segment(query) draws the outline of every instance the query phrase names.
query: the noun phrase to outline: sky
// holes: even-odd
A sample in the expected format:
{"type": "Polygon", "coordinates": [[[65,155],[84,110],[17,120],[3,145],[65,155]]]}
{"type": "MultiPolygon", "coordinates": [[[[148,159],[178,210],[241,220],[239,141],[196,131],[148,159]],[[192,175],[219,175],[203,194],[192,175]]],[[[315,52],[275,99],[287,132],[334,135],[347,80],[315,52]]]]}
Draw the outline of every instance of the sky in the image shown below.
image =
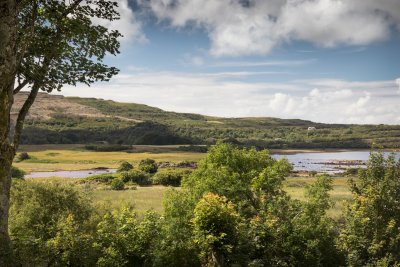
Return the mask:
{"type": "Polygon", "coordinates": [[[171,111],[197,113],[207,115],[229,117],[246,117],[255,116],[304,119],[329,123],[386,124],[400,124],[400,0],[170,0],[118,0],[121,19],[113,23],[98,22],[111,29],[118,29],[124,36],[121,40],[121,54],[116,57],[107,56],[105,63],[120,68],[120,73],[107,83],[97,83],[89,87],[82,85],[64,88],[62,93],[67,96],[94,97],[124,102],[141,103],[171,111]]]}

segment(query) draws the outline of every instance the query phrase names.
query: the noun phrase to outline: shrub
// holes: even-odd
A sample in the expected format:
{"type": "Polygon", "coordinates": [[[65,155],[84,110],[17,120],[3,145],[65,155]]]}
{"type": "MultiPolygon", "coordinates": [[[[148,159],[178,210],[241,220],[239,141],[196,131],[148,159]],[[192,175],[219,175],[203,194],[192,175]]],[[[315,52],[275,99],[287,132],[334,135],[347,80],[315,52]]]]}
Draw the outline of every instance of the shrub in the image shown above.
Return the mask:
{"type": "Polygon", "coordinates": [[[71,266],[93,266],[93,263],[85,262],[91,254],[91,246],[86,246],[86,240],[93,235],[89,231],[89,219],[93,214],[94,210],[90,200],[84,192],[71,187],[70,185],[64,185],[57,183],[42,183],[27,181],[19,181],[13,184],[11,192],[10,223],[10,235],[13,242],[15,266],[67,266],[67,263],[58,262],[64,260],[71,266]],[[83,236],[81,231],[87,231],[87,234],[83,236]]]}
{"type": "Polygon", "coordinates": [[[107,152],[120,151],[124,151],[129,150],[133,147],[126,145],[122,145],[117,144],[113,145],[86,145],[85,148],[87,150],[101,152],[107,152]]]}
{"type": "Polygon", "coordinates": [[[141,160],[138,166],[138,168],[142,171],[152,174],[156,173],[158,169],[158,167],[155,161],[156,160],[151,159],[147,158],[149,159],[145,159],[141,160]]]}
{"type": "Polygon", "coordinates": [[[115,179],[116,177],[116,175],[114,174],[107,173],[103,174],[93,175],[86,178],[85,180],[89,181],[93,181],[103,183],[108,183],[115,179]]]}
{"type": "Polygon", "coordinates": [[[180,186],[182,178],[190,173],[190,171],[184,170],[186,171],[176,170],[166,170],[168,171],[159,172],[155,174],[152,178],[153,185],[154,184],[168,186],[180,186]]]}
{"type": "Polygon", "coordinates": [[[356,176],[358,173],[360,169],[361,168],[347,168],[344,174],[347,176],[356,176]]]}
{"type": "Polygon", "coordinates": [[[30,157],[28,153],[27,152],[23,152],[19,154],[17,159],[19,160],[17,161],[23,161],[29,159],[30,159],[30,157]]]}
{"type": "Polygon", "coordinates": [[[133,169],[133,165],[126,161],[123,161],[118,168],[117,171],[118,172],[128,171],[133,169]]]}
{"type": "Polygon", "coordinates": [[[25,171],[22,170],[16,167],[12,166],[11,170],[11,174],[12,178],[21,179],[23,179],[25,174],[26,174],[25,171]]]}
{"type": "Polygon", "coordinates": [[[346,259],[349,266],[400,266],[400,207],[399,203],[400,199],[400,160],[396,160],[394,154],[386,158],[383,153],[378,153],[372,152],[368,161],[366,169],[359,171],[357,181],[350,179],[350,187],[352,194],[352,201],[347,205],[344,216],[344,226],[341,232],[339,240],[340,246],[346,254],[346,259]]]}
{"type": "Polygon", "coordinates": [[[131,171],[121,172],[119,175],[123,182],[128,183],[126,182],[131,182],[135,183],[139,185],[147,185],[151,184],[150,178],[149,174],[143,171],[137,170],[129,170],[131,171]]]}
{"type": "Polygon", "coordinates": [[[117,178],[113,180],[112,179],[111,185],[111,189],[114,190],[124,190],[125,187],[124,182],[121,178],[117,178]]]}

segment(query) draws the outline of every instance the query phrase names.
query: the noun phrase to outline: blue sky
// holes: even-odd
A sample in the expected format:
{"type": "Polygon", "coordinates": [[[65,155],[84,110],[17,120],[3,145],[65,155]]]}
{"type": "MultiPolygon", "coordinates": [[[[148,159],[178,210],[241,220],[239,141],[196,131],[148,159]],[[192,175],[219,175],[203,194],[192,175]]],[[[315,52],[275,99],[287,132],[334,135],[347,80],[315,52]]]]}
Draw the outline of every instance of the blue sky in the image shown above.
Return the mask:
{"type": "Polygon", "coordinates": [[[320,122],[339,123],[377,123],[400,124],[400,1],[396,0],[328,0],[248,0],[246,5],[241,2],[226,0],[139,0],[129,3],[125,0],[120,0],[121,21],[106,24],[107,27],[120,30],[125,36],[121,41],[122,46],[120,56],[106,58],[107,63],[118,67],[122,71],[109,83],[97,84],[89,88],[80,87],[64,89],[64,95],[92,96],[119,101],[141,103],[159,107],[171,111],[200,113],[208,115],[235,117],[260,116],[307,119],[320,122]]]}

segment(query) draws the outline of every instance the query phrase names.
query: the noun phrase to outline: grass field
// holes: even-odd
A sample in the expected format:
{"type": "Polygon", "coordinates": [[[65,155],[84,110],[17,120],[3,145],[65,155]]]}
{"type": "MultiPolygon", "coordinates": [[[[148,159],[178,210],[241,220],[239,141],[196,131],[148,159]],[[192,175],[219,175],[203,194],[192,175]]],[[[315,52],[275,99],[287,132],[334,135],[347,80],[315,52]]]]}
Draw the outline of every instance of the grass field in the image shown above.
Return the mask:
{"type": "MultiPolygon", "coordinates": [[[[137,187],[137,190],[129,190],[117,191],[107,190],[86,184],[82,186],[79,179],[61,178],[35,178],[34,181],[41,182],[57,182],[70,184],[72,186],[78,186],[88,191],[96,205],[107,208],[117,208],[126,205],[134,206],[135,209],[139,215],[143,214],[146,210],[153,210],[162,213],[163,209],[162,203],[164,194],[170,188],[161,186],[137,187]]],[[[336,205],[328,212],[331,217],[336,219],[339,218],[342,213],[345,201],[350,199],[351,196],[347,182],[347,178],[343,177],[335,177],[333,180],[333,189],[331,192],[331,196],[336,205]]],[[[305,200],[304,194],[306,186],[316,180],[314,178],[290,177],[286,180],[284,188],[290,196],[301,201],[305,200]]]]}
{"type": "MultiPolygon", "coordinates": [[[[177,146],[134,146],[135,153],[119,152],[98,152],[88,151],[81,145],[45,145],[43,146],[23,146],[20,151],[28,152],[31,157],[31,159],[20,162],[15,162],[15,166],[21,168],[27,172],[36,171],[79,170],[90,169],[99,167],[116,168],[121,161],[125,160],[135,164],[145,158],[151,158],[157,161],[164,161],[177,162],[186,160],[195,161],[202,159],[206,154],[203,153],[175,151],[177,146]]],[[[162,212],[162,200],[165,192],[169,188],[160,186],[139,187],[135,190],[113,191],[86,184],[82,186],[78,179],[62,178],[35,178],[34,180],[38,182],[47,182],[56,181],[82,187],[88,191],[92,197],[94,202],[104,207],[115,208],[125,204],[133,205],[139,214],[143,214],[146,210],[152,209],[158,212],[162,212]]],[[[336,206],[328,212],[334,218],[338,218],[342,212],[345,200],[350,199],[351,196],[347,182],[347,178],[343,177],[334,177],[333,190],[331,194],[336,206]]],[[[304,190],[307,185],[313,182],[316,178],[308,177],[289,177],[285,183],[285,189],[294,199],[304,200],[304,190]]]]}
{"type": "Polygon", "coordinates": [[[112,168],[116,168],[121,161],[128,161],[132,163],[136,163],[145,158],[151,158],[157,161],[163,161],[178,162],[186,160],[193,161],[197,161],[204,157],[205,153],[175,151],[176,146],[134,146],[134,153],[122,152],[102,152],[88,151],[81,145],[45,145],[43,146],[22,146],[19,152],[29,152],[31,159],[20,162],[14,162],[15,166],[22,169],[27,172],[38,171],[76,170],[80,170],[91,169],[101,167],[112,168]]]}

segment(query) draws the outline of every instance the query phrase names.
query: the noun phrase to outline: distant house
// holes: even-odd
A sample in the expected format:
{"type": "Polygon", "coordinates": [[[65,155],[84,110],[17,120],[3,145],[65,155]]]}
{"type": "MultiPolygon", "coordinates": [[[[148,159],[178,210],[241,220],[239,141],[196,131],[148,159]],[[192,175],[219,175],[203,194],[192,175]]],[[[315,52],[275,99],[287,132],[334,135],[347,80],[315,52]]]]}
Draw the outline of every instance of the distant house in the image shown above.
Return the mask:
{"type": "Polygon", "coordinates": [[[316,129],[316,127],[308,127],[308,129],[306,130],[311,131],[315,131],[316,129]]]}

